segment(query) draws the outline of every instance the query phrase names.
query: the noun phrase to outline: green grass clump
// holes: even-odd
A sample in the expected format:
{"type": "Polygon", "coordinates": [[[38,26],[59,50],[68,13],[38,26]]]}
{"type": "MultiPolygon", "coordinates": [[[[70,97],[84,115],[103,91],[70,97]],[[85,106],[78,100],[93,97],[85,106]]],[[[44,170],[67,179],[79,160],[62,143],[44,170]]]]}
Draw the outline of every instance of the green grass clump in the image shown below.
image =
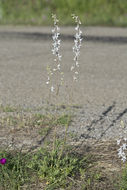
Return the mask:
{"type": "Polygon", "coordinates": [[[65,114],[61,116],[58,116],[60,117],[55,120],[57,121],[55,121],[57,125],[61,125],[65,126],[70,124],[71,122],[71,117],[73,116],[65,114]]]}
{"type": "Polygon", "coordinates": [[[49,126],[49,127],[65,125],[69,125],[71,121],[71,115],[62,115],[58,116],[50,115],[34,114],[28,115],[28,116],[24,114],[20,113],[17,113],[13,115],[10,115],[3,117],[0,118],[0,122],[2,127],[7,126],[9,127],[12,126],[20,128],[28,127],[28,126],[33,128],[34,127],[44,127],[49,126]]]}
{"type": "Polygon", "coordinates": [[[22,153],[22,151],[6,151],[4,150],[0,151],[0,158],[6,158],[7,160],[6,164],[2,165],[0,165],[0,188],[2,188],[2,190],[19,190],[23,188],[28,187],[27,188],[31,186],[30,184],[36,184],[36,179],[42,183],[45,188],[43,189],[48,190],[55,189],[59,187],[64,188],[66,188],[72,184],[74,185],[74,181],[81,178],[81,175],[86,172],[86,170],[89,166],[90,160],[85,156],[79,156],[69,151],[69,148],[61,152],[61,146],[63,145],[62,141],[61,141],[57,139],[55,142],[55,148],[49,147],[45,147],[41,148],[35,152],[33,153],[22,153]]]}
{"type": "Polygon", "coordinates": [[[103,0],[69,0],[51,0],[53,1],[45,0],[39,0],[35,1],[31,0],[27,1],[28,0],[8,0],[4,1],[0,0],[0,23],[7,24],[22,24],[43,25],[50,25],[52,22],[51,17],[51,13],[53,13],[57,14],[61,21],[62,25],[73,25],[73,22],[70,15],[73,13],[79,16],[81,21],[83,25],[99,25],[120,26],[127,26],[127,1],[125,0],[116,0],[118,1],[110,0],[111,1],[103,0]]]}
{"type": "Polygon", "coordinates": [[[2,190],[19,190],[21,186],[22,186],[30,181],[30,169],[27,167],[30,156],[28,154],[26,155],[21,152],[16,151],[10,152],[12,151],[8,151],[2,150],[4,151],[0,151],[0,158],[6,158],[7,160],[6,164],[4,165],[0,165],[0,190],[2,187],[2,190]]]}
{"type": "Polygon", "coordinates": [[[122,174],[120,184],[120,190],[127,190],[127,164],[126,164],[122,172],[122,174]]]}
{"type": "Polygon", "coordinates": [[[13,112],[17,111],[17,109],[9,105],[6,106],[0,105],[0,112],[4,112],[8,113],[9,112],[13,112]]]}
{"type": "Polygon", "coordinates": [[[35,170],[36,171],[37,171],[39,178],[46,182],[47,185],[46,190],[50,189],[48,190],[54,189],[60,187],[64,188],[68,186],[70,181],[69,178],[75,179],[76,176],[81,177],[81,171],[87,167],[88,165],[88,161],[86,157],[85,156],[83,157],[82,158],[72,154],[66,153],[61,154],[61,150],[62,142],[57,139],[55,142],[55,149],[49,150],[42,148],[38,151],[38,153],[33,156],[30,164],[29,165],[30,168],[35,170]]]}

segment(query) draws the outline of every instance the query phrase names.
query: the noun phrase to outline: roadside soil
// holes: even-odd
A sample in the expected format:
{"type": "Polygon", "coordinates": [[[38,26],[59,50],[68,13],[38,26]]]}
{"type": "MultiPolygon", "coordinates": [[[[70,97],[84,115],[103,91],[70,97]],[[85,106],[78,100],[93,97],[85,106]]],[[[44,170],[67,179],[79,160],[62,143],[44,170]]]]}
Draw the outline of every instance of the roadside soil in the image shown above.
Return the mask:
{"type": "MultiPolygon", "coordinates": [[[[98,139],[87,137],[88,138],[82,137],[82,138],[77,134],[77,135],[71,131],[69,129],[75,127],[73,119],[76,115],[76,111],[82,108],[76,107],[75,109],[73,106],[73,114],[72,121],[69,126],[68,132],[67,139],[67,145],[71,146],[70,151],[76,155],[86,156],[90,156],[91,164],[91,169],[87,173],[88,177],[91,176],[91,181],[93,184],[94,190],[104,190],[109,189],[116,190],[116,187],[113,185],[119,185],[119,182],[123,166],[121,161],[118,157],[117,153],[119,146],[117,145],[115,140],[103,139],[98,139]],[[100,175],[99,180],[94,182],[92,178],[91,173],[93,175],[95,171],[100,175]]],[[[40,120],[34,120],[34,113],[44,114],[44,108],[43,110],[33,111],[21,111],[11,112],[1,112],[0,117],[1,128],[0,133],[0,148],[6,150],[22,150],[22,152],[34,152],[45,145],[45,142],[53,142],[55,131],[57,131],[56,138],[63,139],[65,134],[65,127],[61,125],[55,126],[55,125],[49,128],[49,126],[45,124],[39,124],[40,120]],[[49,129],[47,134],[41,134],[45,129],[49,129]]],[[[31,185],[31,189],[35,188],[39,190],[45,188],[45,184],[38,181],[31,185]]],[[[75,190],[81,188],[82,181],[77,180],[76,185],[71,189],[75,190]]],[[[63,111],[61,107],[61,110],[57,108],[61,114],[63,111]]],[[[67,113],[67,111],[63,110],[67,113]]],[[[91,188],[93,187],[88,187],[91,188]]]]}

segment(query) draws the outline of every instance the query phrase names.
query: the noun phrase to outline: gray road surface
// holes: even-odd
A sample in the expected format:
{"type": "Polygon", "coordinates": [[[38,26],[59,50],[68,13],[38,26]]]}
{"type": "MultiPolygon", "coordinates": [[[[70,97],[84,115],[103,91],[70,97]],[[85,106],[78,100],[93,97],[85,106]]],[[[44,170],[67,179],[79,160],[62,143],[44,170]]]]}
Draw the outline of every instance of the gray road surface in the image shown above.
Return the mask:
{"type": "MultiPolygon", "coordinates": [[[[119,129],[120,121],[123,120],[126,124],[127,112],[127,28],[110,28],[90,27],[82,28],[83,34],[83,41],[81,49],[79,77],[79,81],[73,85],[72,82],[72,76],[70,70],[70,68],[73,63],[73,55],[72,51],[74,28],[70,27],[64,28],[61,28],[61,37],[62,41],[61,44],[62,64],[62,69],[65,75],[65,84],[60,91],[60,95],[56,101],[54,96],[50,101],[55,102],[68,103],[69,96],[68,95],[70,92],[72,104],[79,104],[84,107],[77,113],[81,116],[76,121],[80,123],[78,132],[80,132],[79,137],[83,134],[91,133],[89,128],[97,126],[95,131],[93,131],[92,137],[98,134],[98,138],[102,135],[105,130],[109,131],[107,137],[114,137],[120,135],[114,132],[119,129]],[[103,131],[99,135],[97,130],[101,130],[103,131]]],[[[51,52],[52,43],[51,34],[51,27],[21,27],[1,26],[0,29],[0,104],[6,105],[8,104],[16,106],[19,105],[27,107],[37,107],[43,106],[49,96],[49,91],[45,83],[47,78],[46,65],[53,65],[53,56],[51,52]]],[[[71,131],[76,131],[72,126],[71,131]]]]}

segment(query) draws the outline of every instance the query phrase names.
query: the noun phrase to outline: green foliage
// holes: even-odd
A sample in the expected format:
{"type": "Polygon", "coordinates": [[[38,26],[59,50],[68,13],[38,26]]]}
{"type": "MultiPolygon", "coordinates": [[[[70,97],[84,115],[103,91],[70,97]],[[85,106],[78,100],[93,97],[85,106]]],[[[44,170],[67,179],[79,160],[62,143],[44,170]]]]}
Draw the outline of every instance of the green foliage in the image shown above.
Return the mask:
{"type": "MultiPolygon", "coordinates": [[[[27,115],[21,113],[17,113],[17,114],[5,116],[6,117],[2,117],[1,116],[0,121],[2,127],[8,126],[7,127],[13,126],[22,129],[20,128],[29,127],[39,127],[40,129],[40,134],[44,133],[46,134],[51,128],[52,127],[62,125],[69,125],[71,121],[71,116],[69,115],[65,115],[57,116],[57,117],[53,115],[48,115],[36,114],[32,114],[27,116],[27,115]]],[[[0,109],[5,112],[14,112],[14,109],[10,107],[1,107],[0,109]]]]}
{"type": "Polygon", "coordinates": [[[120,186],[120,190],[127,190],[127,165],[126,165],[122,172],[122,176],[120,186]]]}
{"type": "Polygon", "coordinates": [[[39,115],[35,115],[36,117],[35,124],[37,123],[38,125],[43,126],[44,126],[44,127],[40,129],[39,134],[43,136],[47,135],[52,128],[50,127],[55,126],[62,126],[60,125],[64,126],[69,125],[71,121],[71,116],[66,114],[62,115],[63,116],[54,117],[49,115],[48,117],[46,116],[42,116],[40,113],[39,115]]]}
{"type": "MultiPolygon", "coordinates": [[[[99,186],[102,180],[102,184],[105,185],[103,180],[104,180],[102,175],[101,177],[101,173],[95,170],[91,169],[93,165],[91,156],[78,154],[77,152],[71,151],[72,147],[67,146],[64,150],[61,156],[61,147],[63,146],[63,142],[57,139],[55,142],[55,147],[53,150],[49,142],[49,146],[46,145],[44,148],[41,148],[35,152],[28,153],[22,153],[22,151],[16,151],[0,150],[0,158],[6,158],[7,160],[6,165],[0,165],[0,189],[5,190],[10,190],[35,189],[35,185],[38,181],[42,184],[45,190],[52,190],[60,188],[61,189],[70,189],[74,188],[84,190],[88,190],[109,189],[104,186],[99,186]],[[34,184],[34,187],[31,185],[34,184]]],[[[124,180],[120,188],[114,188],[121,190],[126,190],[127,173],[125,169],[123,177],[124,180]]],[[[107,180],[107,185],[109,182],[107,180]]],[[[115,189],[111,187],[110,189],[115,189]]]]}
{"type": "Polygon", "coordinates": [[[91,171],[89,174],[88,172],[83,175],[82,181],[81,190],[93,190],[98,189],[96,186],[97,182],[98,184],[100,180],[101,182],[101,173],[97,171],[91,171]]]}
{"type": "Polygon", "coordinates": [[[87,160],[84,156],[84,158],[77,158],[79,157],[71,154],[65,153],[60,156],[62,142],[57,139],[55,142],[55,149],[53,149],[49,151],[48,149],[42,148],[33,156],[31,162],[31,163],[27,166],[33,170],[37,171],[38,173],[39,178],[43,180],[46,180],[46,184],[48,184],[46,189],[53,189],[57,187],[65,187],[68,183],[68,177],[75,177],[77,173],[80,177],[80,172],[81,168],[83,170],[87,164],[87,160]]]}
{"type": "Polygon", "coordinates": [[[17,109],[9,105],[6,106],[0,105],[0,111],[3,112],[15,112],[16,110],[17,109]]]}
{"type": "Polygon", "coordinates": [[[51,0],[53,1],[47,0],[28,0],[30,1],[24,0],[5,0],[7,1],[1,0],[0,9],[0,22],[3,23],[23,24],[44,25],[48,25],[52,23],[51,17],[51,13],[54,13],[58,15],[58,18],[62,21],[59,23],[66,25],[73,24],[73,22],[71,18],[71,14],[73,13],[78,15],[83,25],[109,25],[126,26],[127,24],[127,12],[126,14],[127,6],[127,1],[125,0],[116,0],[118,1],[110,0],[56,0],[51,0]]]}
{"type": "Polygon", "coordinates": [[[26,155],[20,152],[16,151],[10,152],[12,151],[0,151],[0,158],[6,158],[7,160],[7,161],[5,165],[0,165],[0,187],[4,188],[2,189],[5,190],[14,190],[18,189],[19,190],[21,186],[28,182],[30,180],[29,175],[30,168],[28,171],[27,165],[28,161],[30,158],[28,154],[26,155]]]}
{"type": "Polygon", "coordinates": [[[72,116],[65,114],[61,116],[56,120],[56,123],[59,125],[65,125],[63,126],[68,125],[69,125],[71,121],[71,117],[72,116]]]}
{"type": "MultiPolygon", "coordinates": [[[[22,151],[18,151],[14,150],[15,151],[0,150],[0,158],[7,158],[7,161],[5,165],[0,165],[0,187],[2,187],[2,190],[18,190],[22,189],[22,187],[26,186],[30,187],[29,183],[30,184],[34,182],[36,183],[32,177],[33,176],[42,180],[47,189],[54,189],[58,187],[62,187],[64,188],[69,185],[70,185],[69,178],[73,179],[76,175],[80,178],[82,170],[82,173],[85,167],[86,169],[89,162],[84,155],[82,158],[69,152],[71,148],[66,146],[66,139],[60,140],[55,137],[53,144],[53,148],[49,141],[49,146],[42,148],[34,153],[22,153],[22,151]]],[[[7,116],[1,119],[2,126],[18,126],[23,127],[28,126],[34,127],[39,126],[39,130],[40,135],[44,136],[48,134],[49,130],[54,126],[65,125],[67,130],[67,128],[71,121],[71,115],[64,114],[60,116],[46,115],[38,114],[34,114],[27,116],[18,114],[18,115],[7,116]]],[[[7,110],[2,108],[2,110],[6,111],[7,110]]],[[[74,184],[71,182],[72,186],[74,184]]]]}

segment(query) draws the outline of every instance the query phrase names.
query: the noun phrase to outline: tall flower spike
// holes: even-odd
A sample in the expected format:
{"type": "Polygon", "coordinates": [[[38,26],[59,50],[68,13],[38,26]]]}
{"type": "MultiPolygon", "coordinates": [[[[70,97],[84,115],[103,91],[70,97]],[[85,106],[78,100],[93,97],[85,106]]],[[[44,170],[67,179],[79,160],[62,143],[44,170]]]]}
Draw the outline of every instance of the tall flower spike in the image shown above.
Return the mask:
{"type": "MultiPolygon", "coordinates": [[[[54,58],[55,66],[52,70],[50,67],[47,67],[48,77],[48,79],[46,83],[48,86],[51,82],[51,76],[52,78],[54,74],[55,74],[58,70],[61,76],[61,84],[62,86],[64,76],[63,72],[60,72],[61,68],[61,63],[60,65],[61,57],[62,57],[59,52],[60,46],[61,39],[60,41],[59,37],[60,33],[59,34],[60,28],[59,29],[58,24],[59,20],[56,17],[56,15],[52,14],[52,16],[54,24],[54,28],[52,30],[52,37],[53,41],[52,46],[52,54],[56,57],[54,58]]],[[[54,84],[51,84],[50,87],[50,91],[53,92],[54,92],[56,88],[55,88],[54,84]]]]}
{"type": "Polygon", "coordinates": [[[81,43],[82,39],[81,37],[82,31],[80,30],[80,26],[81,22],[78,17],[79,16],[75,16],[73,13],[72,16],[72,17],[75,21],[77,25],[75,28],[76,32],[75,36],[73,37],[75,37],[74,41],[74,45],[73,48],[72,48],[75,55],[74,58],[74,63],[71,67],[71,71],[74,73],[73,78],[74,81],[77,81],[78,77],[77,79],[78,75],[78,71],[75,69],[79,67],[79,63],[78,63],[80,52],[81,43]]]}
{"type": "Polygon", "coordinates": [[[59,40],[59,38],[60,32],[59,34],[60,28],[58,27],[58,23],[59,21],[56,17],[56,15],[52,14],[52,16],[54,23],[54,28],[52,29],[53,37],[52,35],[53,42],[52,46],[53,45],[52,51],[53,55],[57,56],[55,57],[57,58],[53,60],[56,61],[58,60],[61,61],[61,57],[63,57],[59,54],[60,44],[61,40],[59,40]]]}
{"type": "MultiPolygon", "coordinates": [[[[60,32],[60,28],[58,27],[58,23],[59,21],[56,17],[56,15],[52,14],[52,16],[54,23],[54,28],[52,30],[52,35],[53,33],[52,37],[53,41],[52,47],[53,45],[52,52],[54,56],[55,54],[55,58],[54,60],[56,64],[54,69],[53,67],[53,70],[54,74],[58,71],[61,76],[60,78],[60,82],[62,82],[58,85],[57,83],[57,91],[59,91],[59,86],[63,84],[64,73],[62,72],[61,71],[61,66],[60,61],[61,63],[61,57],[62,57],[59,52],[61,43],[61,40],[59,38],[60,32]]],[[[54,88],[51,88],[52,93],[53,91],[52,89],[54,88]]]]}

